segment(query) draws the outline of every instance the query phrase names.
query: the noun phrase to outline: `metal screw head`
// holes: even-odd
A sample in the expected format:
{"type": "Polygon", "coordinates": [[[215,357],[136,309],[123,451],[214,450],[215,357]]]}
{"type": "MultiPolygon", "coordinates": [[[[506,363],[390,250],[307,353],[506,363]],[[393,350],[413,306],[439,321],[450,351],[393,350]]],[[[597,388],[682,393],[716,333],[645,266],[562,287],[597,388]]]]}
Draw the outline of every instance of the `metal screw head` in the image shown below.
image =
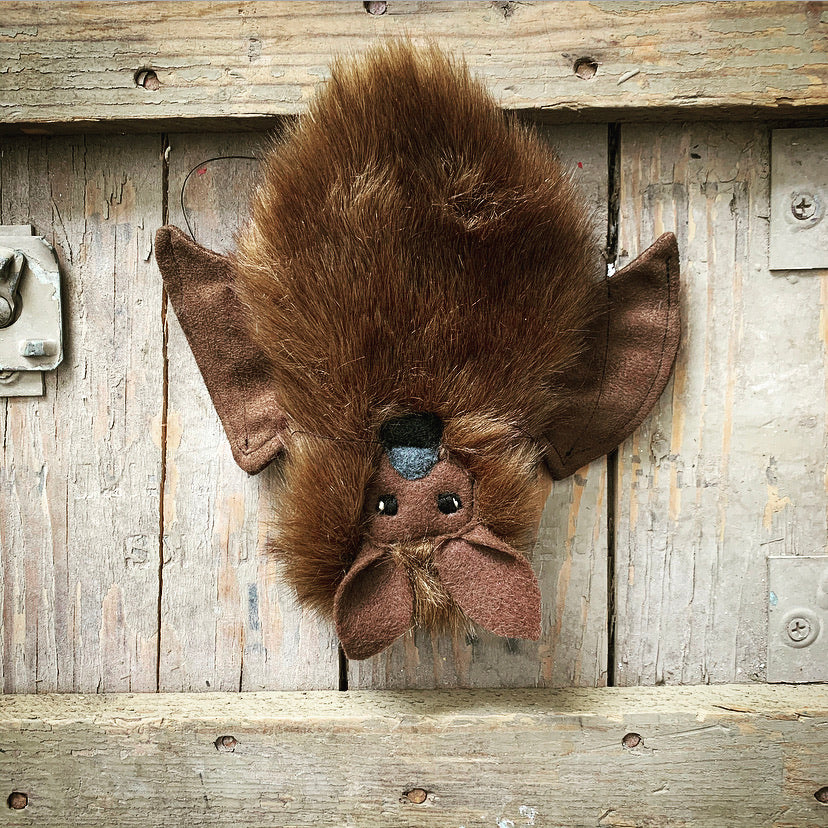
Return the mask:
{"type": "Polygon", "coordinates": [[[791,209],[792,213],[797,220],[805,221],[811,218],[816,214],[817,208],[817,202],[814,196],[809,193],[795,193],[791,202],[791,209]]]}
{"type": "Polygon", "coordinates": [[[800,642],[807,638],[811,632],[811,624],[807,619],[799,617],[790,620],[786,626],[787,632],[792,641],[800,642]]]}
{"type": "Polygon", "coordinates": [[[800,648],[807,647],[819,637],[821,626],[818,616],[808,608],[800,607],[788,613],[782,622],[782,633],[785,643],[794,648],[800,648]]]}

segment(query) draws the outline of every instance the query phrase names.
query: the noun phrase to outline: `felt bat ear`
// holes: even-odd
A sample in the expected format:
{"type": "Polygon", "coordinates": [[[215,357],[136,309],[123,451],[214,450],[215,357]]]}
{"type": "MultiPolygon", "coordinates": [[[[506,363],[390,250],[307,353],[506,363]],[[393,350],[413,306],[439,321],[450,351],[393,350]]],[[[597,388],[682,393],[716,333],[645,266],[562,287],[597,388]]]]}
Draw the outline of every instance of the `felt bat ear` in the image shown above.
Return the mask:
{"type": "Polygon", "coordinates": [[[235,273],[229,259],[197,244],[176,227],[166,225],[156,232],[155,255],[172,305],[194,355],[228,439],[237,464],[250,474],[259,473],[284,446],[281,434],[285,427],[285,419],[272,388],[272,379],[264,360],[252,343],[243,323],[242,309],[234,290],[235,273]]]}
{"type": "Polygon", "coordinates": [[[597,321],[591,337],[591,347],[581,367],[570,376],[560,417],[556,420],[554,432],[548,435],[547,464],[554,479],[565,478],[590,461],[611,451],[641,423],[657,400],[669,378],[678,348],[680,333],[678,251],[675,236],[667,232],[634,261],[607,280],[608,310],[597,321]]]}
{"type": "Polygon", "coordinates": [[[413,623],[414,597],[408,575],[388,557],[384,548],[367,543],[362,549],[337,590],[334,602],[334,616],[337,633],[348,658],[359,660],[367,658],[381,651],[409,629],[413,623]]]}
{"type": "Polygon", "coordinates": [[[540,588],[529,561],[522,555],[482,526],[477,526],[461,537],[447,541],[435,554],[435,564],[443,586],[469,618],[495,634],[515,638],[527,638],[537,640],[540,636],[540,588]]]}

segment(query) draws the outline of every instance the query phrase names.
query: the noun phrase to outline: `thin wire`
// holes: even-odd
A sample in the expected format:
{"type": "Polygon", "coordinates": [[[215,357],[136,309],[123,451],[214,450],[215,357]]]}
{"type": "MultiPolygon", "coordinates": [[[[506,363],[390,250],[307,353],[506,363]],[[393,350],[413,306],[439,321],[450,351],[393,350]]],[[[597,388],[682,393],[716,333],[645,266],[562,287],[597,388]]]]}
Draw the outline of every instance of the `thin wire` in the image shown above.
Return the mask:
{"type": "Polygon", "coordinates": [[[215,161],[232,159],[241,160],[261,160],[255,156],[228,155],[210,158],[200,162],[193,167],[186,175],[181,187],[180,194],[180,204],[185,224],[192,239],[196,241],[191,225],[188,218],[184,202],[184,195],[186,186],[189,179],[194,172],[205,165],[215,161]]]}

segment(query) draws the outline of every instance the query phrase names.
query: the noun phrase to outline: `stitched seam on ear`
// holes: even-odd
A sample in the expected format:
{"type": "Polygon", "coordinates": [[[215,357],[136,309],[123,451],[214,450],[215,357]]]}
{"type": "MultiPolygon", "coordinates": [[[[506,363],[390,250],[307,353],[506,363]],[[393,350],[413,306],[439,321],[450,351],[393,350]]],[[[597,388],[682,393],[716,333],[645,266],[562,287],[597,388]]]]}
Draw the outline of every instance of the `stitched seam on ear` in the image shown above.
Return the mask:
{"type": "MultiPolygon", "coordinates": [[[[668,255],[665,259],[665,272],[667,276],[667,301],[666,322],[663,327],[662,342],[659,354],[659,363],[640,406],[624,423],[617,431],[622,432],[627,431],[631,423],[637,423],[630,431],[634,429],[643,419],[642,412],[655,403],[650,401],[650,394],[662,375],[664,366],[664,358],[667,347],[667,339],[670,328],[671,312],[674,306],[673,295],[673,268],[676,264],[674,255],[668,255]]],[[[606,357],[598,399],[587,423],[591,422],[598,407],[598,403],[603,392],[603,380],[606,375],[606,357]]],[[[572,446],[566,456],[568,457],[572,451],[572,446]]],[[[571,445],[576,445],[577,439],[571,445]]],[[[582,429],[582,435],[586,429],[582,429]]]]}

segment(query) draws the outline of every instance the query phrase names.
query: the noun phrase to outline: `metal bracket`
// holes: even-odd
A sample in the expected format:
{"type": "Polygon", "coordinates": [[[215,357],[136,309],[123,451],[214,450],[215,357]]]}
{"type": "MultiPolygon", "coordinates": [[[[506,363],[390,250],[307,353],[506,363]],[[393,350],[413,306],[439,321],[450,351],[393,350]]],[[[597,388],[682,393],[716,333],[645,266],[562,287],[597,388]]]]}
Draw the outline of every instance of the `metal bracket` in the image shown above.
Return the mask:
{"type": "Polygon", "coordinates": [[[54,249],[45,239],[34,235],[30,225],[0,226],[0,396],[35,396],[44,394],[43,372],[58,367],[63,357],[62,322],[59,268],[54,249]]]}
{"type": "Polygon", "coordinates": [[[828,682],[828,555],[768,557],[769,590],[768,651],[767,678],[768,682],[828,682]]]}
{"type": "Polygon", "coordinates": [[[772,130],[771,172],[770,270],[792,270],[828,268],[828,220],[825,215],[828,208],[828,128],[801,128],[772,130]]]}

